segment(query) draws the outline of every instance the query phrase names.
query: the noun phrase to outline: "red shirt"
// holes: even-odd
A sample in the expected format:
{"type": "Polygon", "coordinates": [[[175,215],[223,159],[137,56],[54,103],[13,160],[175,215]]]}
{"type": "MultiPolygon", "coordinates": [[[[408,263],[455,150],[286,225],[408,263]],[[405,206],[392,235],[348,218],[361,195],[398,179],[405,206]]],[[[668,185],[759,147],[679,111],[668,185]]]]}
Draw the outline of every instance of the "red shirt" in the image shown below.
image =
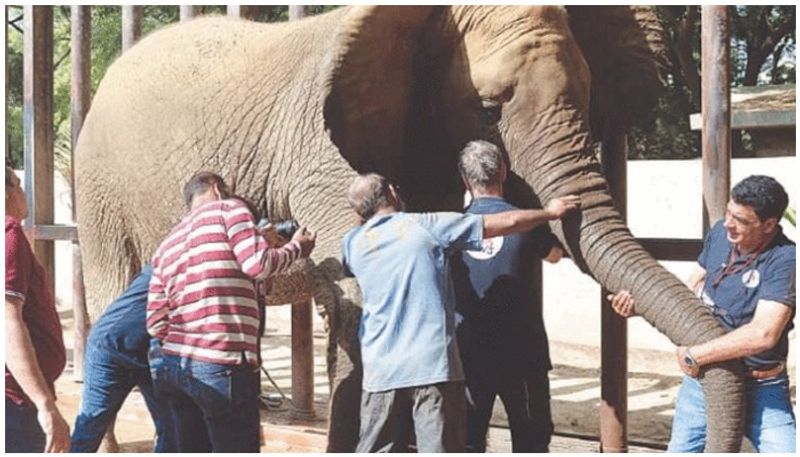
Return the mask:
{"type": "Polygon", "coordinates": [[[149,333],[162,341],[165,353],[218,364],[239,364],[244,353],[248,363],[257,364],[259,318],[260,314],[253,282],[282,273],[299,257],[301,250],[297,242],[293,241],[280,248],[271,248],[255,227],[252,215],[244,204],[237,200],[219,200],[207,203],[191,211],[171,232],[158,248],[152,260],[153,272],[150,283],[147,312],[147,325],[149,333]]]}
{"type": "MultiPolygon", "coordinates": [[[[66,354],[61,327],[52,294],[47,286],[46,275],[43,267],[34,256],[32,249],[24,234],[20,222],[6,214],[5,250],[6,256],[5,285],[5,295],[23,299],[22,316],[31,338],[39,367],[51,391],[55,394],[54,382],[62,372],[66,363],[66,354]]],[[[6,366],[5,373],[5,396],[17,404],[32,404],[6,366]]],[[[6,347],[6,353],[13,349],[6,347]]]]}

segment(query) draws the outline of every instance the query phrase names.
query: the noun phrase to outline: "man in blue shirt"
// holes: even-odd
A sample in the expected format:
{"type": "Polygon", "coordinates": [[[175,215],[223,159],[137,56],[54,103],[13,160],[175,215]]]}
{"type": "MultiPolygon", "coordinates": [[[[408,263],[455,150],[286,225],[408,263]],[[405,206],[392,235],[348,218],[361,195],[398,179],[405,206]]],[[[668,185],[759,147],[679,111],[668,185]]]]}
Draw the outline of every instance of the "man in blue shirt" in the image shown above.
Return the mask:
{"type": "MultiPolygon", "coordinates": [[[[696,267],[687,284],[708,305],[720,324],[730,333],[697,346],[677,348],[678,363],[687,375],[678,394],[672,432],[668,450],[672,452],[702,452],[705,446],[706,424],[704,396],[697,377],[702,366],[724,360],[741,359],[745,367],[746,412],[745,435],[759,452],[795,452],[796,428],[790,397],[786,361],[788,350],[788,333],[792,326],[796,302],[795,277],[796,245],[783,234],[778,223],[788,204],[788,197],[782,186],[770,177],[754,175],[743,180],[732,189],[724,220],[717,222],[708,234],[696,267]]],[[[634,301],[628,292],[623,291],[610,298],[615,311],[626,317],[635,314],[634,301]]]]}
{"type": "MultiPolygon", "coordinates": [[[[75,423],[70,452],[96,452],[106,431],[113,422],[126,397],[134,387],[138,386],[154,421],[157,435],[155,452],[176,452],[173,436],[173,423],[165,404],[157,399],[153,389],[148,361],[149,336],[146,331],[145,322],[149,280],[152,272],[151,265],[145,265],[129,286],[105,311],[94,325],[88,338],[84,364],[84,381],[80,409],[75,423]]],[[[203,440],[202,434],[198,439],[203,440]]]]}
{"type": "Polygon", "coordinates": [[[406,451],[413,423],[418,452],[463,452],[465,443],[465,418],[464,377],[455,337],[455,303],[448,259],[453,250],[480,249],[483,238],[527,231],[549,220],[557,219],[577,208],[579,197],[571,196],[553,199],[544,210],[518,210],[483,216],[453,213],[407,213],[395,187],[379,174],[357,176],[348,191],[346,198],[363,223],[346,235],[343,241],[343,266],[355,276],[363,294],[362,315],[359,330],[363,370],[360,437],[356,452],[406,451]]]}
{"type": "MultiPolygon", "coordinates": [[[[552,368],[541,308],[532,280],[536,263],[543,258],[551,262],[558,261],[562,255],[560,245],[554,236],[543,226],[529,232],[485,239],[481,250],[463,252],[453,265],[459,315],[464,316],[456,331],[466,378],[467,403],[467,450],[471,452],[486,452],[486,437],[495,399],[500,396],[506,411],[511,434],[513,452],[547,452],[553,428],[550,407],[548,371],[552,368]]],[[[465,211],[470,214],[491,214],[518,209],[504,199],[504,184],[508,171],[500,151],[494,144],[479,140],[468,143],[460,154],[459,167],[465,185],[471,197],[471,202],[465,211]]]]}

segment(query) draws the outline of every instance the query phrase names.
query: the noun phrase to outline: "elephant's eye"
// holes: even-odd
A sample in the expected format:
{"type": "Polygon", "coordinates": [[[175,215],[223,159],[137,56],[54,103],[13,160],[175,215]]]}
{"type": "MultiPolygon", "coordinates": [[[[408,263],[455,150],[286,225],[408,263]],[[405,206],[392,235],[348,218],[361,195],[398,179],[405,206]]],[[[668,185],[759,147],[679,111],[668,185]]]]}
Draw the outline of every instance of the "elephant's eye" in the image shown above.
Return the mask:
{"type": "Polygon", "coordinates": [[[482,103],[481,116],[483,121],[488,125],[493,125],[500,121],[502,114],[502,104],[494,100],[483,100],[482,103]]]}

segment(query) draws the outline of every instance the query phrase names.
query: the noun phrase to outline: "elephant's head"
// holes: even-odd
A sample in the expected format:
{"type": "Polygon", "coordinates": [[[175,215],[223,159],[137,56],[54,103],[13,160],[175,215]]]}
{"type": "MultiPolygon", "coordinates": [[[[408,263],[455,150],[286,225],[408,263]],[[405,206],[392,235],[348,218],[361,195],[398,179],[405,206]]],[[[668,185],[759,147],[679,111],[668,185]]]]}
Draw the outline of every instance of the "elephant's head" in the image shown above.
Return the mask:
{"type": "MultiPolygon", "coordinates": [[[[582,211],[575,217],[551,225],[577,264],[609,290],[631,289],[643,316],[678,344],[695,344],[723,333],[711,315],[684,285],[660,266],[635,242],[614,206],[593,150],[593,140],[604,140],[625,132],[632,120],[646,114],[655,104],[661,83],[659,72],[665,52],[661,29],[653,11],[647,7],[485,7],[455,6],[451,7],[359,7],[346,12],[326,72],[324,110],[326,126],[339,151],[357,171],[377,171],[398,180],[411,206],[416,209],[458,209],[463,190],[456,169],[457,152],[467,141],[480,138],[492,141],[504,148],[513,175],[509,186],[520,206],[530,206],[570,192],[582,195],[582,211]]],[[[708,368],[704,376],[709,416],[708,451],[738,451],[741,442],[742,394],[739,366],[733,362],[708,368]]]]}

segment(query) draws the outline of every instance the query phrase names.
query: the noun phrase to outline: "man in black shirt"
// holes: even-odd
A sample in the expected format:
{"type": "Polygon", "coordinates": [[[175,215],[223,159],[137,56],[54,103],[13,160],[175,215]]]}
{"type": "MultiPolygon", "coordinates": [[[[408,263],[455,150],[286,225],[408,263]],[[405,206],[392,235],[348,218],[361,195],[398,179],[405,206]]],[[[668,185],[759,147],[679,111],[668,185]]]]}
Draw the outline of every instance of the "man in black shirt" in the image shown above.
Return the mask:
{"type": "MultiPolygon", "coordinates": [[[[527,233],[485,239],[482,251],[467,251],[460,255],[463,263],[455,262],[453,275],[458,299],[458,311],[463,319],[458,326],[457,336],[466,379],[468,408],[467,451],[484,452],[486,447],[486,435],[496,395],[500,396],[506,410],[511,431],[513,452],[547,452],[553,427],[550,411],[548,371],[552,368],[540,302],[531,284],[535,264],[542,258],[554,263],[561,258],[562,252],[557,239],[544,226],[527,233]]],[[[499,149],[487,141],[474,141],[467,144],[461,154],[459,166],[462,177],[472,200],[465,212],[475,214],[490,214],[517,209],[504,199],[504,184],[507,174],[507,168],[499,149]]]]}

